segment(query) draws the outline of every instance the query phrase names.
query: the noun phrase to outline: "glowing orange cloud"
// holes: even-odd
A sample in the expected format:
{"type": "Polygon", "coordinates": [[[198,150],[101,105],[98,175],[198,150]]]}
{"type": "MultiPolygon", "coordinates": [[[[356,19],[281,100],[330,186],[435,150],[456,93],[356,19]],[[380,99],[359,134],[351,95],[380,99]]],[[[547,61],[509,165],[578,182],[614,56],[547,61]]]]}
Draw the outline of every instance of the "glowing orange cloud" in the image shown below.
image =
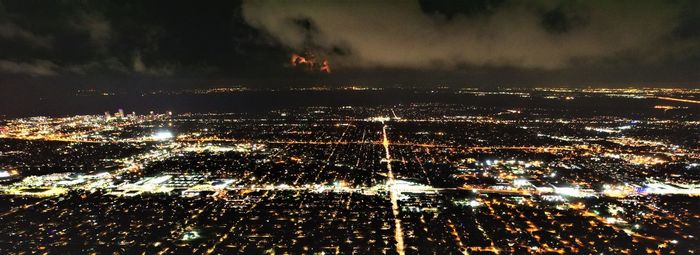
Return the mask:
{"type": "Polygon", "coordinates": [[[308,63],[306,59],[306,58],[303,57],[296,54],[292,54],[291,58],[291,62],[292,66],[296,66],[298,64],[306,64],[308,63]]]}
{"type": "Polygon", "coordinates": [[[322,63],[321,68],[320,66],[320,71],[322,72],[331,73],[330,65],[329,64],[327,60],[324,60],[322,63]]]}
{"type": "Polygon", "coordinates": [[[321,71],[319,72],[331,73],[331,68],[328,61],[325,59],[322,61],[320,65],[316,62],[314,57],[313,56],[313,55],[305,57],[302,56],[297,54],[292,54],[290,60],[292,66],[295,66],[302,65],[306,67],[311,71],[316,70],[321,71]]]}

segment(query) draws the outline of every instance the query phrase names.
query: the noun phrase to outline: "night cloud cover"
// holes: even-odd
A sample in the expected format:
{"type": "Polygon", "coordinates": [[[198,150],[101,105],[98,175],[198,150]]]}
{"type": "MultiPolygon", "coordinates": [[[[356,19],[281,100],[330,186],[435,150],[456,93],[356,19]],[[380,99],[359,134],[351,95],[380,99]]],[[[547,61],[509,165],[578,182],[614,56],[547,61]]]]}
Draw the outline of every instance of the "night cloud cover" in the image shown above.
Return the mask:
{"type": "Polygon", "coordinates": [[[89,80],[100,84],[100,80],[158,78],[197,80],[216,79],[258,85],[290,85],[366,83],[381,85],[412,82],[418,84],[496,85],[637,84],[673,84],[679,86],[695,86],[700,78],[700,4],[696,1],[510,1],[503,0],[459,1],[211,1],[202,2],[174,1],[31,1],[0,1],[0,81],[35,82],[42,79],[62,80],[89,80]],[[335,71],[330,75],[305,72],[289,67],[289,54],[306,52],[328,58],[335,71]]]}
{"type": "Polygon", "coordinates": [[[665,52],[670,47],[676,50],[679,45],[669,40],[678,22],[681,6],[664,2],[625,1],[517,1],[491,4],[487,13],[445,15],[439,11],[426,12],[418,2],[410,1],[293,1],[246,1],[243,6],[244,16],[249,23],[268,32],[285,45],[301,51],[306,47],[318,47],[333,55],[335,59],[342,58],[341,64],[358,67],[454,68],[460,64],[552,69],[567,67],[574,61],[597,61],[626,55],[639,56],[641,60],[670,56],[673,52],[665,52]],[[307,28],[299,25],[299,21],[308,22],[307,28]],[[334,54],[333,49],[340,49],[342,54],[334,54]]]}

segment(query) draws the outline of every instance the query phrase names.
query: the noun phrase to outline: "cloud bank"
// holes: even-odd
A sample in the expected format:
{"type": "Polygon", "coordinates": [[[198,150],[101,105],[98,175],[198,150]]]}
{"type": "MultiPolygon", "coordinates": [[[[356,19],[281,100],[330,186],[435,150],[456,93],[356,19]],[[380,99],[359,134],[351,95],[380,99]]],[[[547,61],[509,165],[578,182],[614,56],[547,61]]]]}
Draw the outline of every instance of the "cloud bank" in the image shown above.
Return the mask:
{"type": "MultiPolygon", "coordinates": [[[[256,1],[243,2],[243,14],[246,21],[252,26],[267,32],[275,40],[295,51],[318,51],[330,56],[334,64],[358,68],[381,67],[423,69],[454,69],[463,65],[474,66],[510,67],[553,70],[570,67],[576,63],[595,63],[617,58],[632,58],[636,61],[652,61],[669,56],[674,53],[666,50],[667,46],[679,51],[672,41],[682,7],[678,2],[664,1],[514,1],[498,2],[472,12],[454,13],[443,10],[432,11],[417,1],[256,1]]],[[[685,47],[698,47],[697,43],[686,43],[685,47]]]]}
{"type": "Polygon", "coordinates": [[[50,37],[37,35],[10,22],[0,22],[0,38],[8,39],[12,40],[16,40],[23,43],[29,43],[34,46],[38,47],[47,48],[51,48],[52,39],[50,37]]]}
{"type": "Polygon", "coordinates": [[[56,74],[57,65],[49,61],[45,60],[37,60],[33,62],[29,63],[23,62],[17,62],[5,60],[0,60],[0,72],[4,72],[16,74],[22,74],[32,76],[51,76],[56,74]]]}

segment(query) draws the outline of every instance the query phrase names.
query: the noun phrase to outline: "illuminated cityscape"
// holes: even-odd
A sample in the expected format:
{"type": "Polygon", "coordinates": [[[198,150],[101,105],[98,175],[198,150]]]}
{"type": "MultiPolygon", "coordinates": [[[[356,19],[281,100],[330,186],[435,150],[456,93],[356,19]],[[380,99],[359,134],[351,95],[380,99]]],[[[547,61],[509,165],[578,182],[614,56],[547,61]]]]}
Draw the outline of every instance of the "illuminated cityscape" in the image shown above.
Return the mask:
{"type": "Polygon", "coordinates": [[[239,254],[292,255],[452,255],[663,255],[700,254],[700,0],[204,0],[0,0],[0,255],[220,255],[239,254]]]}
{"type": "MultiPolygon", "coordinates": [[[[459,96],[469,103],[459,104],[437,102],[387,105],[310,106],[285,108],[259,113],[127,113],[123,110],[103,114],[60,117],[29,117],[4,120],[0,128],[1,196],[3,228],[0,232],[3,252],[83,253],[212,254],[253,253],[412,254],[416,253],[465,254],[686,254],[696,252],[700,227],[700,146],[700,108],[690,100],[670,101],[666,98],[698,98],[700,91],[687,89],[575,89],[454,89],[426,90],[418,89],[340,90],[342,94],[409,91],[426,95],[459,96]],[[606,106],[606,102],[634,105],[626,110],[606,106]],[[480,103],[498,99],[509,104],[480,103]]],[[[205,94],[245,92],[216,89],[205,94]]],[[[307,93],[331,93],[323,89],[307,93]]],[[[263,93],[289,93],[271,90],[263,93]]]]}

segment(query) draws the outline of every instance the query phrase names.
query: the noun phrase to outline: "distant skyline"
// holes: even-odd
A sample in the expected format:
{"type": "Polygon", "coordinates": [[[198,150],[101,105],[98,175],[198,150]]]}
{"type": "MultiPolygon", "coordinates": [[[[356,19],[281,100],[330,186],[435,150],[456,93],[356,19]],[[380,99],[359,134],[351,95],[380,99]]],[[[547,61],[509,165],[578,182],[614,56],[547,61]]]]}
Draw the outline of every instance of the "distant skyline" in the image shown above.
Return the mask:
{"type": "Polygon", "coordinates": [[[32,87],[68,90],[83,88],[107,88],[144,89],[163,87],[191,88],[241,85],[251,87],[343,86],[353,84],[376,87],[390,87],[398,85],[425,87],[531,87],[535,86],[576,87],[700,87],[700,1],[522,1],[510,0],[446,1],[209,1],[99,1],[0,1],[0,77],[1,90],[32,87]],[[294,53],[319,64],[312,69],[289,60],[294,53]],[[319,72],[322,61],[327,61],[330,72],[319,72]]]}

